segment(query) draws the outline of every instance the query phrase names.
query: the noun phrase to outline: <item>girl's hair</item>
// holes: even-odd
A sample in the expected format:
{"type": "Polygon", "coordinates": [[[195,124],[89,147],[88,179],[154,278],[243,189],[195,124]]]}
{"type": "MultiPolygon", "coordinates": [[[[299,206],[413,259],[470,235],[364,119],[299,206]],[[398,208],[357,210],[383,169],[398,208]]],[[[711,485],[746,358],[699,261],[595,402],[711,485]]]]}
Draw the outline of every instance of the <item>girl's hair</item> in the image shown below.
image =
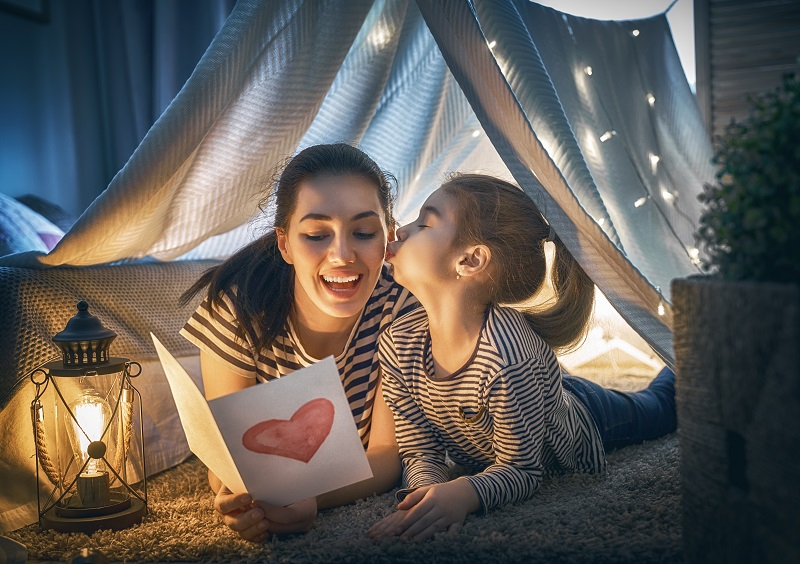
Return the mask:
{"type": "Polygon", "coordinates": [[[309,146],[287,161],[273,191],[269,191],[260,205],[262,212],[266,210],[271,199],[275,202],[273,227],[264,235],[241,249],[222,263],[206,271],[180,298],[181,305],[185,305],[204,288],[208,286],[207,299],[216,306],[223,307],[222,295],[227,294],[233,302],[238,320],[237,337],[243,340],[247,335],[258,351],[271,344],[282,331],[294,302],[294,267],[284,261],[278,248],[275,228],[287,229],[292,215],[296,208],[298,191],[302,183],[319,177],[353,175],[363,177],[375,185],[387,227],[393,228],[393,177],[383,171],[364,151],[345,143],[309,146]]]}
{"type": "Polygon", "coordinates": [[[540,306],[521,305],[531,301],[542,288],[547,274],[547,264],[544,245],[550,234],[550,227],[532,200],[518,186],[488,175],[455,173],[441,187],[456,198],[460,211],[456,245],[484,244],[491,250],[491,259],[488,271],[492,281],[490,297],[491,303],[512,305],[523,313],[531,326],[554,350],[568,349],[578,344],[584,336],[594,306],[594,284],[558,238],[554,236],[555,256],[551,274],[551,283],[555,296],[540,306]]]}

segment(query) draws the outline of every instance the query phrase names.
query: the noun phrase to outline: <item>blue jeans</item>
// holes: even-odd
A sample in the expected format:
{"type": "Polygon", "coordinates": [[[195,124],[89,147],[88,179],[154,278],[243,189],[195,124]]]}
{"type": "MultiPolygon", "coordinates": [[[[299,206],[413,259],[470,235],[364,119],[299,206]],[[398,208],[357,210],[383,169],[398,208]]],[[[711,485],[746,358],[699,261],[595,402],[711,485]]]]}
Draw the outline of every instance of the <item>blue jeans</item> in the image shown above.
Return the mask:
{"type": "Polygon", "coordinates": [[[650,384],[646,389],[636,392],[622,392],[608,389],[584,379],[566,374],[562,376],[563,386],[584,404],[592,416],[607,451],[653,439],[675,431],[677,426],[674,385],[675,376],[673,371],[665,367],[650,384]]]}

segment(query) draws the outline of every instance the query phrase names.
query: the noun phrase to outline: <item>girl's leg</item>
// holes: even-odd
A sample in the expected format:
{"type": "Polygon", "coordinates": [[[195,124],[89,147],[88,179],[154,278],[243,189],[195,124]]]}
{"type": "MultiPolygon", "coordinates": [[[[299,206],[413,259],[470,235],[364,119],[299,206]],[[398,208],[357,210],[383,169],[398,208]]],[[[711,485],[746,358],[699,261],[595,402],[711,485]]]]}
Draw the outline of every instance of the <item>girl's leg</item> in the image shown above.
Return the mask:
{"type": "Polygon", "coordinates": [[[665,367],[646,389],[636,392],[623,392],[607,389],[581,378],[563,374],[563,385],[587,407],[595,421],[606,451],[656,438],[674,431],[677,426],[674,385],[675,376],[673,371],[665,367]]]}

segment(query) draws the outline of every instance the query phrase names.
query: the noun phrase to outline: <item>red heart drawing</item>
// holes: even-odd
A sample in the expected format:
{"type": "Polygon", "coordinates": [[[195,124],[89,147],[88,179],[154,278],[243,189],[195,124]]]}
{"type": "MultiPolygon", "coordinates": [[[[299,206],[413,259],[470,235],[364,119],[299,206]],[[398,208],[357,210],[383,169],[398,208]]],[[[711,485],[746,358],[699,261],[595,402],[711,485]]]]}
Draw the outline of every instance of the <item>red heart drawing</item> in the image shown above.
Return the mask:
{"type": "Polygon", "coordinates": [[[251,427],[243,434],[242,441],[245,448],[254,452],[285,457],[308,463],[325,440],[330,432],[334,417],[334,407],[332,402],[324,398],[316,398],[302,405],[292,416],[290,420],[272,419],[260,422],[251,427]]]}

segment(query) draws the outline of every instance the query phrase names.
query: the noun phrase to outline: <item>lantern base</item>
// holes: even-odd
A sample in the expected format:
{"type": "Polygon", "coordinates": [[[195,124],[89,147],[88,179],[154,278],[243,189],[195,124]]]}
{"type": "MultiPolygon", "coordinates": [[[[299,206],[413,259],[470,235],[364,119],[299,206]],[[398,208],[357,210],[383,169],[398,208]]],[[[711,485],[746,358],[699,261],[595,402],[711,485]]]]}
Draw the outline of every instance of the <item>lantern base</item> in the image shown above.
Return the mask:
{"type": "Polygon", "coordinates": [[[118,530],[127,528],[141,522],[147,511],[146,504],[138,498],[131,498],[130,503],[126,509],[111,514],[84,516],[67,516],[59,515],[56,507],[51,508],[43,513],[40,517],[40,527],[66,533],[79,532],[90,534],[100,529],[118,530]]]}

